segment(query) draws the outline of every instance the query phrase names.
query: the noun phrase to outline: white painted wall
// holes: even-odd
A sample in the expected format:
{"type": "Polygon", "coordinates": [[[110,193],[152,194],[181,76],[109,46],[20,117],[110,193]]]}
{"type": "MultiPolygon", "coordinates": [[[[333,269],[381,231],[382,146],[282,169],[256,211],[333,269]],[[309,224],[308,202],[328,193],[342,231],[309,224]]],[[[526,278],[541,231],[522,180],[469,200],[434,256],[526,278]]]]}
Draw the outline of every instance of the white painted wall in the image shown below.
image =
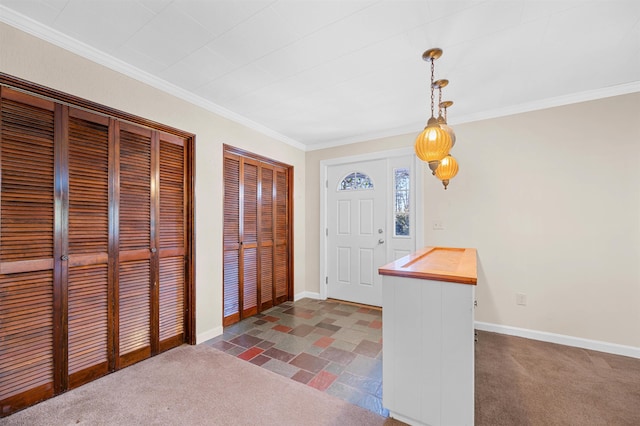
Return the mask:
{"type": "Polygon", "coordinates": [[[294,166],[294,262],[295,293],[305,277],[304,234],[305,202],[304,194],[305,180],[304,152],[205,110],[50,44],[0,22],[0,71],[39,84],[196,134],[195,184],[196,274],[196,332],[199,342],[222,332],[222,226],[223,222],[222,143],[230,144],[294,166]]]}
{"type": "MultiPolygon", "coordinates": [[[[640,348],[640,94],[637,93],[455,126],[458,141],[452,152],[461,165],[459,174],[445,192],[440,182],[431,176],[425,176],[425,244],[478,248],[479,268],[477,321],[552,333],[640,348]],[[527,306],[516,306],[516,292],[527,294],[527,306]],[[441,231],[433,230],[432,221],[441,221],[446,228],[441,231]]],[[[307,291],[318,287],[317,260],[318,163],[325,159],[412,145],[416,135],[411,134],[340,147],[308,152],[306,160],[307,180],[307,291]]]]}

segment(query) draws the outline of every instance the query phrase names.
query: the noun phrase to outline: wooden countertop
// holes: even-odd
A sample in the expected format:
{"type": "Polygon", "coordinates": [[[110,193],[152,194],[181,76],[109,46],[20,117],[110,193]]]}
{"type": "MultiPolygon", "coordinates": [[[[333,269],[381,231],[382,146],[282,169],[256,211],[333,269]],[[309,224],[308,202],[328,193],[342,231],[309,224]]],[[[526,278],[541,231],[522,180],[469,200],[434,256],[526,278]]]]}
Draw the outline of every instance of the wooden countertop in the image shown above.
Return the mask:
{"type": "Polygon", "coordinates": [[[426,247],[379,268],[378,272],[382,275],[394,276],[451,282],[474,285],[477,283],[476,249],[470,248],[426,247]]]}

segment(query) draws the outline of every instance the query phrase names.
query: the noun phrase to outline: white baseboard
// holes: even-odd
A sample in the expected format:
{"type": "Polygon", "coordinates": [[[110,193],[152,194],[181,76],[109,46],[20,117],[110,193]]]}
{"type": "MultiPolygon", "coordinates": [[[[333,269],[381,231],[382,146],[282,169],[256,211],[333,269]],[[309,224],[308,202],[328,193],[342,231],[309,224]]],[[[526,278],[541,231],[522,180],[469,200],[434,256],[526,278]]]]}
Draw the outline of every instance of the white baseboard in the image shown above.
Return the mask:
{"type": "Polygon", "coordinates": [[[303,291],[305,292],[301,292],[294,295],[294,301],[297,301],[304,298],[319,299],[321,299],[320,294],[316,292],[303,291]]]}
{"type": "Polygon", "coordinates": [[[223,332],[223,328],[224,327],[221,326],[214,328],[201,333],[196,334],[196,344],[199,344],[216,337],[222,334],[223,332]]]}
{"type": "Polygon", "coordinates": [[[475,321],[475,329],[486,331],[515,336],[536,340],[603,352],[640,359],[640,347],[627,346],[611,343],[546,332],[496,324],[475,321]]]}

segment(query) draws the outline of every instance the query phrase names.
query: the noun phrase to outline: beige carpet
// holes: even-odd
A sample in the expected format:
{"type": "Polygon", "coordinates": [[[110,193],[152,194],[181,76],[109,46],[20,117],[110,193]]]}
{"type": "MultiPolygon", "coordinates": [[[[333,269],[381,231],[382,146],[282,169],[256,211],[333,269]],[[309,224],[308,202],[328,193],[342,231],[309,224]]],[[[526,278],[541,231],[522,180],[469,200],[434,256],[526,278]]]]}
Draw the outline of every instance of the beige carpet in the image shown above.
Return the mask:
{"type": "MultiPolygon", "coordinates": [[[[194,347],[185,345],[110,375],[0,420],[0,425],[50,426],[67,425],[376,425],[396,425],[401,423],[378,415],[204,345],[194,347]]],[[[480,331],[476,352],[476,426],[549,425],[623,425],[640,426],[640,360],[587,350],[480,331]]]]}
{"type": "Polygon", "coordinates": [[[595,351],[486,332],[479,331],[476,352],[475,425],[489,426],[563,425],[589,426],[593,425],[640,426],[640,359],[614,355],[595,351]]]}
{"type": "Polygon", "coordinates": [[[1,425],[49,426],[54,425],[384,425],[386,419],[335,397],[246,362],[204,345],[190,346],[184,345],[19,412],[0,420],[1,425]]]}

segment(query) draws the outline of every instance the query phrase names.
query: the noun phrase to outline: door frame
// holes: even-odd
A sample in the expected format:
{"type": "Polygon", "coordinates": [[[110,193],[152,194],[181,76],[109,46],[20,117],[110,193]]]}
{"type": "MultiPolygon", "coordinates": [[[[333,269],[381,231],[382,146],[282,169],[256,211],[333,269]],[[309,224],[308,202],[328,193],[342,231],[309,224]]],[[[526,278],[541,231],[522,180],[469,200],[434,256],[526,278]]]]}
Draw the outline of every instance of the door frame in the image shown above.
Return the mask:
{"type": "MultiPolygon", "coordinates": [[[[416,249],[424,246],[424,214],[423,187],[425,168],[423,162],[418,160],[412,147],[396,149],[355,155],[324,160],[320,161],[320,215],[319,242],[320,246],[319,289],[320,300],[327,300],[328,271],[327,236],[328,192],[328,168],[331,166],[375,160],[406,156],[411,154],[413,163],[414,179],[412,194],[415,200],[415,227],[416,249]]],[[[386,197],[388,209],[389,197],[386,197]]]]}

